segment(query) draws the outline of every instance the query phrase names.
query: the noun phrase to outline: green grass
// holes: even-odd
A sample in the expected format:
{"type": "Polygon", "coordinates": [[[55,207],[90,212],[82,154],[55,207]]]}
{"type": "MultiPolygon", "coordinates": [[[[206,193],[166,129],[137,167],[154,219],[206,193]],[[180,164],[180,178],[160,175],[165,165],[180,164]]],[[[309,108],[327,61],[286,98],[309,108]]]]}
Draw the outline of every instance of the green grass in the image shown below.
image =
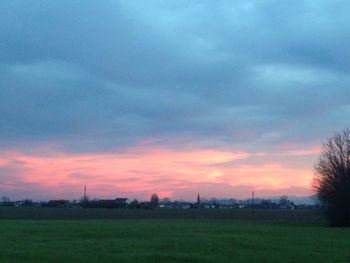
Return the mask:
{"type": "Polygon", "coordinates": [[[248,220],[282,220],[323,221],[322,211],[312,210],[256,210],[253,214],[250,209],[156,209],[152,210],[138,209],[112,209],[90,208],[86,209],[80,208],[59,208],[37,207],[0,207],[0,219],[80,219],[141,219],[145,218],[160,219],[182,219],[186,218],[191,219],[225,219],[248,220]]]}
{"type": "Polygon", "coordinates": [[[319,223],[296,221],[271,221],[203,219],[118,219],[116,220],[0,220],[0,262],[202,262],[266,262],[270,263],[279,262],[289,263],[294,262],[300,263],[315,262],[321,263],[350,262],[350,228],[329,228],[319,223]]]}

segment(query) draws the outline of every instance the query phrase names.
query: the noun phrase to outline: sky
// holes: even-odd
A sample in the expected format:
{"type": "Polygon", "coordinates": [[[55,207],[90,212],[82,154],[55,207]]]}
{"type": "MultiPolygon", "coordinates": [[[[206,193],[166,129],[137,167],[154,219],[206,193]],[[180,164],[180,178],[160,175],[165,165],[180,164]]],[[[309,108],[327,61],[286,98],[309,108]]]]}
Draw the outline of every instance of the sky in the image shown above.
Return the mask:
{"type": "Polygon", "coordinates": [[[257,197],[286,195],[305,196],[312,195],[313,168],[323,142],[335,133],[349,126],[350,116],[350,53],[347,46],[350,41],[350,2],[338,0],[255,0],[202,0],[186,1],[178,0],[156,1],[28,0],[1,0],[0,8],[0,195],[16,199],[31,198],[35,200],[64,198],[79,199],[86,184],[90,198],[128,197],[147,200],[154,191],[162,198],[196,200],[198,192],[202,197],[248,198],[254,190],[257,197]]]}

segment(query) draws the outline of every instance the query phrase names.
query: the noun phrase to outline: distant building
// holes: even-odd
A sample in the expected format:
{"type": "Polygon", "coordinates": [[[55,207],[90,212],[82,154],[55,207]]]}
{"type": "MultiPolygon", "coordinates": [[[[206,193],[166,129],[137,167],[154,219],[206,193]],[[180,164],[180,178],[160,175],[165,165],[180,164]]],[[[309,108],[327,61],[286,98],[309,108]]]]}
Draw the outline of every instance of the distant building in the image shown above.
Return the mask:
{"type": "Polygon", "coordinates": [[[128,202],[128,198],[116,198],[115,200],[116,208],[125,208],[127,206],[128,202]]]}
{"type": "Polygon", "coordinates": [[[201,207],[201,201],[199,193],[197,196],[197,199],[196,203],[189,204],[188,207],[189,208],[193,208],[191,209],[197,208],[197,209],[201,207]]]}

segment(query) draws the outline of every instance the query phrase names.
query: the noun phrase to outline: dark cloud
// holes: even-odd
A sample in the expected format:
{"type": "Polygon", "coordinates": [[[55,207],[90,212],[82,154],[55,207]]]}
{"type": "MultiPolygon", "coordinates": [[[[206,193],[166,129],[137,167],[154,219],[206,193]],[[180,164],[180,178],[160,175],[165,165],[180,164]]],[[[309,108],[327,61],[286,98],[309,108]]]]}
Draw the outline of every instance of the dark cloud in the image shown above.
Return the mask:
{"type": "Polygon", "coordinates": [[[348,10],[350,6],[346,1],[336,1],[331,4],[327,1],[234,1],[171,1],[167,2],[129,1],[27,1],[5,0],[0,3],[0,110],[1,114],[0,145],[7,148],[53,144],[65,151],[103,151],[148,140],[166,144],[170,147],[178,147],[178,142],[188,142],[195,146],[239,147],[257,151],[267,149],[286,141],[299,142],[313,146],[323,138],[348,125],[350,109],[348,99],[350,95],[348,72],[350,61],[346,46],[350,39],[348,10]]]}

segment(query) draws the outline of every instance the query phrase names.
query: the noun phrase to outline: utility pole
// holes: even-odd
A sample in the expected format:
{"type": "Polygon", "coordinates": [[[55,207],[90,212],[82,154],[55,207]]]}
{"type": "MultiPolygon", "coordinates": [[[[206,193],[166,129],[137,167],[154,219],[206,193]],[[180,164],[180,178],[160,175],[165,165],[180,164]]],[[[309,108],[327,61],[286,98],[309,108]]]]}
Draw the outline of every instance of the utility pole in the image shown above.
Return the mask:
{"type": "Polygon", "coordinates": [[[87,207],[87,193],[85,192],[87,192],[86,188],[86,184],[84,187],[83,203],[83,207],[87,207]]]}
{"type": "Polygon", "coordinates": [[[87,198],[86,191],[86,184],[84,187],[84,200],[85,202],[87,198]]]}
{"type": "Polygon", "coordinates": [[[252,204],[250,205],[252,205],[251,209],[252,211],[252,215],[254,215],[254,191],[252,191],[252,204]]]}

